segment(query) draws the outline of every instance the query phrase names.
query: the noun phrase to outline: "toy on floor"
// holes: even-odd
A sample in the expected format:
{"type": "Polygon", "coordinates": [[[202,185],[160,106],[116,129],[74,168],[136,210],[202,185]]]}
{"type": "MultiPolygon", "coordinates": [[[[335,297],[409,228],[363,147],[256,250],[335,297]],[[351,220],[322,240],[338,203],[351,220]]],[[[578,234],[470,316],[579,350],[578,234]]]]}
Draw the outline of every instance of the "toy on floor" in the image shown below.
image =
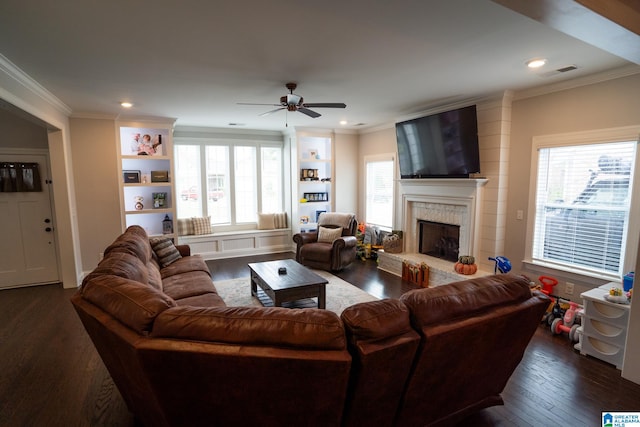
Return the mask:
{"type": "Polygon", "coordinates": [[[493,261],[495,262],[494,273],[494,274],[498,274],[498,272],[504,274],[508,273],[511,269],[512,267],[509,259],[503,256],[498,256],[496,257],[489,257],[488,259],[493,261]]]}
{"type": "Polygon", "coordinates": [[[578,342],[578,333],[577,331],[580,325],[578,321],[578,317],[581,313],[581,308],[579,304],[569,301],[569,307],[565,312],[563,317],[554,319],[551,325],[551,332],[554,334],[568,333],[569,340],[572,342],[578,342]]]}

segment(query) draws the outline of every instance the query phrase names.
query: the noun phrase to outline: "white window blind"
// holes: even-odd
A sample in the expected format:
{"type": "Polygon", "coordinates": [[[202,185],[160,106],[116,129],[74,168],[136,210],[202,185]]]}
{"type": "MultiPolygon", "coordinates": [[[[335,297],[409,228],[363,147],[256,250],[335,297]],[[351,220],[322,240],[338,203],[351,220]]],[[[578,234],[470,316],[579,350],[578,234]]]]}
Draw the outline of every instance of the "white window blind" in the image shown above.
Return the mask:
{"type": "Polygon", "coordinates": [[[606,274],[621,275],[630,209],[630,200],[636,145],[636,141],[608,143],[559,146],[539,149],[533,249],[532,259],[577,270],[583,270],[606,274]]]}
{"type": "Polygon", "coordinates": [[[366,223],[391,229],[393,221],[393,210],[394,202],[393,198],[394,178],[394,162],[392,158],[388,160],[365,160],[366,166],[366,223]]]}

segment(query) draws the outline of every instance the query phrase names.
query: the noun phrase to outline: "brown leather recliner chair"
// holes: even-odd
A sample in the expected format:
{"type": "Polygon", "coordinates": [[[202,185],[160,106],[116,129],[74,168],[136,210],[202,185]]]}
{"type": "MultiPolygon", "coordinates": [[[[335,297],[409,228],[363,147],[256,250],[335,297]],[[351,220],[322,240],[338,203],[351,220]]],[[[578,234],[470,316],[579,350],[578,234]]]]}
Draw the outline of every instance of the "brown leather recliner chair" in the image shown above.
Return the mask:
{"type": "Polygon", "coordinates": [[[298,233],[294,235],[293,239],[297,246],[296,253],[296,260],[301,264],[309,267],[331,271],[337,271],[343,269],[356,259],[356,246],[357,240],[355,236],[358,224],[354,214],[348,213],[337,213],[322,213],[318,219],[318,227],[316,231],[298,233]],[[343,229],[339,233],[337,229],[343,229]]]}

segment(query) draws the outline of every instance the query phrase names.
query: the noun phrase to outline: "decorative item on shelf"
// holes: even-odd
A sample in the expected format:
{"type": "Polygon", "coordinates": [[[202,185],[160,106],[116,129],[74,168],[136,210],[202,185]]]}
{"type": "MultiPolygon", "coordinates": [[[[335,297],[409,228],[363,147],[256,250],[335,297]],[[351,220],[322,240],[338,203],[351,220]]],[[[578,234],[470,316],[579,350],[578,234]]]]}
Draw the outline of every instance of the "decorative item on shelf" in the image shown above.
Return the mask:
{"type": "Polygon", "coordinates": [[[160,208],[164,208],[165,206],[165,201],[167,196],[167,192],[159,192],[157,193],[152,193],[153,201],[153,206],[155,209],[160,208]]]}
{"type": "Polygon", "coordinates": [[[321,193],[305,193],[303,194],[303,198],[310,202],[328,201],[328,193],[324,192],[319,192],[321,193]]]}
{"type": "Polygon", "coordinates": [[[467,275],[471,275],[477,273],[477,266],[475,263],[475,257],[467,255],[463,256],[460,256],[454,266],[455,271],[460,274],[467,275]]]}
{"type": "Polygon", "coordinates": [[[319,180],[318,171],[318,169],[301,169],[301,181],[315,181],[319,180]]]}
{"type": "Polygon", "coordinates": [[[141,172],[138,170],[123,170],[123,180],[125,184],[130,183],[140,183],[141,172]]]}
{"type": "Polygon", "coordinates": [[[326,210],[317,210],[316,213],[315,218],[315,222],[317,223],[321,214],[324,213],[326,213],[326,210]]]}
{"type": "Polygon", "coordinates": [[[309,222],[309,217],[305,215],[304,215],[300,217],[300,223],[303,224],[308,224],[309,222]]]}
{"type": "Polygon", "coordinates": [[[168,171],[151,171],[151,182],[169,182],[169,176],[168,171]]]}
{"type": "Polygon", "coordinates": [[[143,210],[144,208],[143,202],[144,200],[143,196],[134,196],[134,206],[135,210],[143,210]]]}
{"type": "Polygon", "coordinates": [[[173,224],[172,220],[169,216],[168,213],[163,220],[162,222],[162,226],[163,234],[172,234],[173,232],[173,224]]]}
{"type": "Polygon", "coordinates": [[[310,158],[313,159],[320,159],[320,156],[317,149],[311,149],[309,152],[310,158]]]}

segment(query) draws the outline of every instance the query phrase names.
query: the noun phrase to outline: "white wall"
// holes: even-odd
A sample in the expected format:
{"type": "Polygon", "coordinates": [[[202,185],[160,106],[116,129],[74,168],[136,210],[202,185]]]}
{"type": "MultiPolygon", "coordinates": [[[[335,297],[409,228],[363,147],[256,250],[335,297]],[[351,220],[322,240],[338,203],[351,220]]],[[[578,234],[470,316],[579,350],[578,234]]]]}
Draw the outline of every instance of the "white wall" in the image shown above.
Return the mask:
{"type": "Polygon", "coordinates": [[[334,137],[335,171],[333,179],[335,180],[335,208],[336,212],[344,212],[357,213],[358,207],[358,189],[357,185],[358,177],[358,169],[356,165],[358,164],[358,135],[354,134],[350,134],[336,133],[334,137]]]}
{"type": "Polygon", "coordinates": [[[100,260],[99,255],[122,231],[118,185],[116,146],[116,128],[114,120],[98,119],[71,119],[70,124],[73,161],[74,180],[78,205],[78,226],[82,251],[82,267],[85,272],[92,270],[100,260]]]}

